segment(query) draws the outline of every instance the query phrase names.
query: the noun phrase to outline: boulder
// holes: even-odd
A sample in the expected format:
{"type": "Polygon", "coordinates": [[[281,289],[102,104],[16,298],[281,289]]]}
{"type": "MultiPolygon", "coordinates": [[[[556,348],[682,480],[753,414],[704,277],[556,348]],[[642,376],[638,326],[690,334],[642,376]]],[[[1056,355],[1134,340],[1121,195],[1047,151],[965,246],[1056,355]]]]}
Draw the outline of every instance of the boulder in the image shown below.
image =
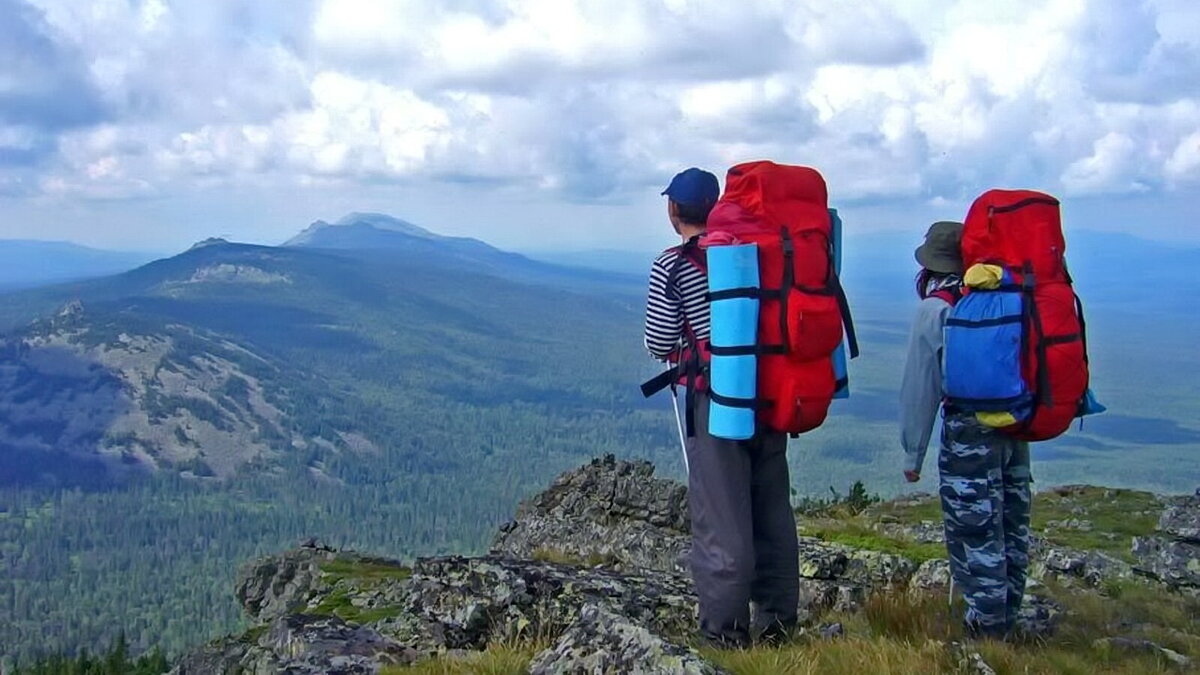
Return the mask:
{"type": "Polygon", "coordinates": [[[1160,536],[1136,537],[1133,542],[1133,553],[1138,562],[1134,569],[1139,573],[1174,587],[1196,588],[1200,586],[1200,545],[1186,541],[1182,541],[1160,536]]]}
{"type": "Polygon", "coordinates": [[[704,659],[692,649],[666,641],[644,626],[599,605],[589,604],[582,608],[579,618],[570,626],[553,647],[536,656],[529,670],[531,675],[611,673],[635,673],[649,675],[715,675],[723,671],[704,659]]]}
{"type": "Polygon", "coordinates": [[[913,595],[936,594],[948,594],[951,582],[951,574],[948,559],[932,559],[921,564],[909,581],[909,593],[913,595]]]}
{"type": "Polygon", "coordinates": [[[521,558],[548,557],[621,568],[645,568],[682,573],[686,571],[686,556],[690,543],[686,488],[675,481],[653,478],[654,466],[648,462],[622,461],[610,455],[561,476],[544,492],[523,503],[518,509],[515,519],[502,527],[492,546],[492,553],[521,558]]]}
{"type": "Polygon", "coordinates": [[[1133,574],[1133,567],[1124,561],[1098,551],[1086,551],[1062,547],[1045,546],[1038,552],[1037,561],[1041,568],[1033,572],[1060,578],[1072,578],[1081,580],[1091,587],[1097,587],[1106,581],[1131,578],[1133,574]]]}
{"type": "Polygon", "coordinates": [[[308,547],[302,547],[279,555],[265,557],[243,565],[238,573],[235,589],[236,597],[251,618],[260,622],[267,622],[303,608],[322,586],[320,563],[334,559],[335,553],[308,547]]]}
{"type": "Polygon", "coordinates": [[[1169,501],[1160,518],[1158,528],[1163,534],[1176,540],[1200,545],[1200,489],[1195,495],[1174,498],[1169,501]]]}
{"type": "MultiPolygon", "coordinates": [[[[481,649],[494,640],[510,640],[529,635],[556,635],[575,622],[584,606],[596,604],[668,638],[688,636],[695,629],[696,599],[686,577],[650,570],[620,573],[602,569],[585,569],[557,564],[492,556],[480,558],[443,557],[420,560],[414,565],[403,613],[425,622],[422,635],[439,635],[445,648],[481,649]]],[[[382,621],[379,629],[388,635],[399,636],[393,622],[382,621]]],[[[403,629],[412,630],[415,624],[407,618],[403,629]]]]}

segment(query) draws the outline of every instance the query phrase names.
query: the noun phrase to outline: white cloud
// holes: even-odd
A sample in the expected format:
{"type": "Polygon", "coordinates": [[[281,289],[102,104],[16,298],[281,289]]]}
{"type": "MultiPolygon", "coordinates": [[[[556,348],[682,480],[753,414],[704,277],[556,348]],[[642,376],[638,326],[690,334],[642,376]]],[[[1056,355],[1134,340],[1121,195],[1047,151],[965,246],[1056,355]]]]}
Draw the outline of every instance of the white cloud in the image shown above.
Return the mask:
{"type": "Polygon", "coordinates": [[[21,39],[38,46],[40,69],[62,85],[37,101],[48,110],[69,90],[91,92],[92,116],[35,129],[0,92],[0,196],[12,202],[40,191],[47,205],[77,199],[184,195],[215,186],[243,189],[297,185],[347,190],[382,183],[419,184],[433,202],[447,185],[471,185],[484,201],[490,193],[540,203],[639,204],[681,165],[723,167],[755,156],[815,165],[825,173],[837,200],[919,204],[957,203],[993,185],[1036,187],[1073,196],[1196,190],[1200,99],[1200,32],[1182,28],[1200,17],[1192,0],[1050,0],[1034,12],[1026,1],[886,0],[835,5],[819,0],[369,0],[287,0],[175,2],[164,0],[0,0],[0,10],[19,8],[21,39]]]}

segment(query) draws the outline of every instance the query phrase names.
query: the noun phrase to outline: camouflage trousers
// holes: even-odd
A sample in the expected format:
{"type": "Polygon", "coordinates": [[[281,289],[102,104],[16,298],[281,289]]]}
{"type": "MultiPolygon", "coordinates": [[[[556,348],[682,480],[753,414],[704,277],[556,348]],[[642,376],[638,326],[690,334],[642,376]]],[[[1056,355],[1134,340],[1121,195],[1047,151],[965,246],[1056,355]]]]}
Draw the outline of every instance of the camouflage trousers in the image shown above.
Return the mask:
{"type": "Polygon", "coordinates": [[[939,460],[940,479],[939,492],[944,517],[946,541],[953,578],[967,605],[965,623],[972,630],[984,635],[998,635],[1014,628],[1024,593],[1029,562],[1031,491],[1030,453],[1028,443],[1016,440],[977,422],[974,415],[951,414],[945,416],[939,460]]]}

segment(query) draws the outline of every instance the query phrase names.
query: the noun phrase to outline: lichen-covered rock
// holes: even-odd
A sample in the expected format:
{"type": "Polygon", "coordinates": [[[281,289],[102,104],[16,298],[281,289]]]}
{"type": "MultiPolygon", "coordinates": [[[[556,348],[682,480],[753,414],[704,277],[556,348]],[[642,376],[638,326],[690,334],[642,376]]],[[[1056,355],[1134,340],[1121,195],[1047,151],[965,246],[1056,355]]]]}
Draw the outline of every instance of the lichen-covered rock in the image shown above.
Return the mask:
{"type": "Polygon", "coordinates": [[[685,572],[686,553],[690,546],[686,488],[677,482],[654,478],[654,466],[648,462],[621,461],[610,455],[561,476],[545,491],[520,505],[515,519],[502,527],[492,546],[493,553],[522,558],[534,558],[544,554],[617,567],[640,567],[665,571],[685,572]]]}
{"type": "Polygon", "coordinates": [[[1170,501],[1160,517],[1158,528],[1162,533],[1174,539],[1191,543],[1200,544],[1200,489],[1196,494],[1188,496],[1175,498],[1170,501]]]}
{"type": "Polygon", "coordinates": [[[536,657],[530,667],[530,675],[627,673],[649,675],[714,675],[723,671],[704,659],[692,649],[666,641],[647,628],[599,605],[587,605],[581,609],[579,618],[571,625],[554,646],[536,657]]]}
{"type": "Polygon", "coordinates": [[[1073,578],[1082,580],[1089,586],[1096,587],[1106,581],[1133,577],[1133,567],[1127,563],[1112,556],[1096,551],[1086,551],[1060,547],[1044,547],[1037,556],[1034,573],[1041,576],[1047,575],[1059,578],[1073,578]]]}
{"type": "Polygon", "coordinates": [[[239,571],[234,594],[248,614],[257,621],[266,622],[303,608],[322,585],[320,563],[333,559],[336,554],[330,551],[309,547],[302,547],[279,555],[262,558],[243,565],[239,571]]]}
{"type": "MultiPolygon", "coordinates": [[[[689,580],[677,575],[649,570],[620,573],[603,569],[585,569],[549,563],[490,556],[482,558],[443,557],[419,560],[414,567],[404,612],[437,625],[446,648],[483,648],[489,641],[514,639],[524,635],[555,635],[575,621],[584,605],[599,605],[668,638],[689,635],[695,626],[696,602],[689,580]]],[[[385,624],[380,630],[392,632],[385,624]]]]}
{"type": "Polygon", "coordinates": [[[916,565],[909,559],[896,555],[825,542],[815,537],[799,537],[800,574],[802,578],[839,581],[861,585],[873,590],[884,590],[904,585],[915,571],[916,565]]]}
{"type": "Polygon", "coordinates": [[[931,594],[948,594],[951,581],[951,574],[948,559],[931,559],[921,564],[909,581],[909,592],[914,595],[931,594]]]}
{"type": "Polygon", "coordinates": [[[270,652],[259,647],[252,642],[237,638],[225,638],[193,651],[181,658],[168,675],[268,675],[279,672],[278,662],[270,652]]]}
{"type": "Polygon", "coordinates": [[[1133,544],[1133,553],[1138,562],[1135,567],[1136,571],[1171,586],[1180,587],[1200,587],[1200,545],[1159,536],[1135,537],[1133,544]]]}
{"type": "Polygon", "coordinates": [[[386,638],[371,628],[351,625],[336,616],[291,615],[275,620],[268,633],[259,641],[259,646],[269,650],[278,659],[280,672],[298,675],[318,675],[326,673],[344,675],[375,674],[384,665],[412,664],[418,657],[417,651],[386,638]]]}
{"type": "Polygon", "coordinates": [[[910,540],[919,543],[944,543],[944,523],[926,520],[913,524],[891,523],[883,522],[876,524],[874,529],[884,535],[893,538],[910,540]]]}

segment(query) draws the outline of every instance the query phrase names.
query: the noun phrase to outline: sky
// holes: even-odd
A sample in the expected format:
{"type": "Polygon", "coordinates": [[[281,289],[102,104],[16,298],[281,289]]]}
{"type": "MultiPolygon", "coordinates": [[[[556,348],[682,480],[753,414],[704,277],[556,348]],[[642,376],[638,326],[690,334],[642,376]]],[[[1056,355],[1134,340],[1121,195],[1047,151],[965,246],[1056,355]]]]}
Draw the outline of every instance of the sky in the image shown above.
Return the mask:
{"type": "Polygon", "coordinates": [[[66,240],[107,248],[170,251],[209,236],[278,244],[316,219],[334,220],[352,210],[382,211],[446,234],[475,236],[504,247],[525,250],[648,249],[670,241],[661,191],[676,170],[699,165],[721,176],[734,163],[762,158],[817,167],[851,231],[911,230],[916,237],[932,220],[963,217],[971,199],[989,187],[1034,187],[1060,196],[1069,227],[1127,232],[1160,240],[1200,243],[1200,1],[1192,0],[864,0],[852,3],[801,0],[0,0],[0,237],[66,240]]]}

